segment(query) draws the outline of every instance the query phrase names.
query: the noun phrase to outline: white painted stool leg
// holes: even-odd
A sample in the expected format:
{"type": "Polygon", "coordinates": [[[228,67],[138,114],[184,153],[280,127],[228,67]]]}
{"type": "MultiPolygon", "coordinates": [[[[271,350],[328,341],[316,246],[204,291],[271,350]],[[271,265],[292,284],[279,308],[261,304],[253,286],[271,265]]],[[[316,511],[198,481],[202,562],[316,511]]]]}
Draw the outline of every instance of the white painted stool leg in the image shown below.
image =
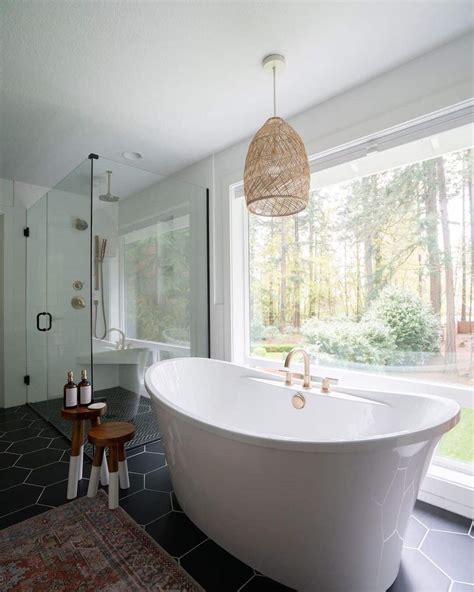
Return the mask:
{"type": "Polygon", "coordinates": [[[109,489],[108,493],[109,507],[110,509],[114,509],[118,507],[119,503],[119,476],[118,472],[109,472],[109,489]]]}
{"type": "Polygon", "coordinates": [[[120,488],[122,489],[126,489],[130,488],[130,483],[129,479],[128,470],[127,460],[126,458],[122,461],[119,460],[118,465],[119,478],[120,484],[120,488]]]}
{"type": "Polygon", "coordinates": [[[84,445],[82,445],[79,452],[79,457],[78,476],[78,480],[81,480],[83,477],[83,463],[84,449],[84,445]]]}
{"type": "Polygon", "coordinates": [[[109,483],[109,474],[106,455],[104,453],[104,456],[100,472],[100,481],[102,485],[103,486],[107,486],[109,483]]]}
{"type": "Polygon", "coordinates": [[[78,479],[79,460],[80,456],[72,456],[71,454],[69,464],[68,482],[67,493],[67,499],[71,500],[77,497],[78,479]]]}
{"type": "Polygon", "coordinates": [[[89,483],[88,489],[87,496],[91,498],[95,497],[97,495],[99,480],[100,473],[102,468],[98,466],[92,466],[89,483]]]}

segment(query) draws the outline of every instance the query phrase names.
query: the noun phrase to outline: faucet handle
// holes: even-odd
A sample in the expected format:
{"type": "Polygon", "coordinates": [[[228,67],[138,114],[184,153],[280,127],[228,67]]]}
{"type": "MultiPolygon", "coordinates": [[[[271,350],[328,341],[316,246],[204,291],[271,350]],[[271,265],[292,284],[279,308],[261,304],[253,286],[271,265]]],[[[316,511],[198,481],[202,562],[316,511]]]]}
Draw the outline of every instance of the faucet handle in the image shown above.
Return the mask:
{"type": "Polygon", "coordinates": [[[338,384],[338,379],[329,377],[323,377],[321,383],[321,392],[326,393],[330,392],[331,388],[331,384],[338,384]]]}

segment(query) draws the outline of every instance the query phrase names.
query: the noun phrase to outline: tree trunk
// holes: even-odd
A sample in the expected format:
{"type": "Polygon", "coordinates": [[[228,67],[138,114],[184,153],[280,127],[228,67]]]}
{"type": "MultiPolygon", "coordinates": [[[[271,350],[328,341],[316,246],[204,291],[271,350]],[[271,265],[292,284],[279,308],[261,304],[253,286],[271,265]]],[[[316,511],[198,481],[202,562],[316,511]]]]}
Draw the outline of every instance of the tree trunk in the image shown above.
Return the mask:
{"type": "Polygon", "coordinates": [[[440,217],[442,231],[444,254],[445,284],[446,314],[445,360],[446,363],[451,363],[455,361],[456,345],[455,301],[454,289],[453,266],[451,252],[451,245],[446,187],[444,164],[443,158],[439,156],[436,160],[440,217]]]}
{"type": "Polygon", "coordinates": [[[366,305],[370,302],[374,289],[373,257],[373,246],[370,237],[367,237],[364,241],[363,245],[364,247],[364,260],[366,280],[366,305]]]}
{"type": "MultiPolygon", "coordinates": [[[[274,275],[272,269],[270,273],[269,290],[269,299],[268,322],[268,326],[273,326],[275,322],[274,301],[274,290],[273,281],[274,275]]],[[[275,219],[271,218],[270,229],[270,248],[271,248],[270,252],[273,253],[274,233],[274,220],[275,219]]]]}
{"type": "Polygon", "coordinates": [[[315,304],[316,300],[315,293],[315,244],[314,221],[313,212],[311,206],[308,207],[309,212],[308,221],[309,234],[308,238],[309,242],[309,288],[308,317],[311,318],[315,315],[315,304]]]}
{"type": "Polygon", "coordinates": [[[473,292],[474,270],[474,203],[473,180],[472,167],[473,169],[472,154],[472,150],[468,150],[468,178],[467,176],[468,183],[469,208],[470,216],[470,242],[471,240],[470,251],[471,258],[470,267],[470,285],[469,308],[469,322],[472,323],[473,292]]]}
{"type": "Polygon", "coordinates": [[[438,211],[436,199],[436,174],[435,163],[432,161],[423,162],[424,184],[424,194],[426,241],[428,256],[429,280],[430,290],[430,300],[434,313],[439,316],[441,311],[441,274],[440,253],[438,241],[438,211]]]}
{"type": "Polygon", "coordinates": [[[280,274],[280,303],[279,326],[280,333],[284,331],[286,324],[286,299],[287,283],[286,281],[287,267],[286,263],[287,249],[285,232],[286,228],[285,220],[284,216],[281,220],[281,251],[280,274]]]}
{"type": "Polygon", "coordinates": [[[467,317],[466,315],[467,305],[467,272],[466,249],[466,222],[465,217],[466,201],[465,188],[466,190],[465,173],[463,169],[462,198],[462,217],[461,226],[462,224],[461,233],[461,272],[462,276],[461,281],[461,321],[466,321],[467,317]]]}
{"type": "Polygon", "coordinates": [[[293,324],[296,332],[299,332],[301,324],[301,311],[300,304],[301,292],[300,288],[301,284],[300,255],[299,226],[299,220],[297,216],[294,216],[294,227],[295,269],[294,276],[295,280],[294,301],[293,324]]]}

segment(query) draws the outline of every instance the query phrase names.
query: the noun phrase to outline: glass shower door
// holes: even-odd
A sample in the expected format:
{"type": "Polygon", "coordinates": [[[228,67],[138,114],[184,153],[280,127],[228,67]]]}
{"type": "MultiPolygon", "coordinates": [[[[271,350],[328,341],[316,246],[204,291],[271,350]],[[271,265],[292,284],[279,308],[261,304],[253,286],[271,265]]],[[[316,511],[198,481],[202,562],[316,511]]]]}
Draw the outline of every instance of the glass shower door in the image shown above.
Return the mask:
{"type": "MultiPolygon", "coordinates": [[[[90,299],[90,255],[91,225],[90,215],[91,193],[91,161],[87,160],[53,188],[28,211],[28,224],[30,231],[27,248],[27,306],[28,318],[27,341],[29,386],[28,384],[28,400],[41,414],[57,423],[62,405],[62,393],[68,369],[73,371],[76,381],[80,380],[80,371],[84,369],[91,370],[90,299]]],[[[68,434],[68,426],[64,425],[64,431],[68,434]]]]}

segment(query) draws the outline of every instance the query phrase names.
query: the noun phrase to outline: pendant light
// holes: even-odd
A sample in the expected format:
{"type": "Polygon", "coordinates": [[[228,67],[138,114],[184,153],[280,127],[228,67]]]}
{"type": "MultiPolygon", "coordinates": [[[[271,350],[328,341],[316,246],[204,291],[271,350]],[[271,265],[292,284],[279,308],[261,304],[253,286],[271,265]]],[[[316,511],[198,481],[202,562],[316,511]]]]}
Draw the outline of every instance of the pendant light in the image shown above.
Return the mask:
{"type": "Polygon", "coordinates": [[[278,217],[293,215],[305,209],[309,200],[310,177],[309,163],[304,145],[300,137],[288,123],[276,115],[276,73],[284,68],[285,59],[282,55],[272,54],[263,59],[263,68],[272,71],[273,81],[274,116],[268,119],[255,135],[250,144],[246,158],[244,176],[244,191],[248,210],[257,215],[278,217]]]}

